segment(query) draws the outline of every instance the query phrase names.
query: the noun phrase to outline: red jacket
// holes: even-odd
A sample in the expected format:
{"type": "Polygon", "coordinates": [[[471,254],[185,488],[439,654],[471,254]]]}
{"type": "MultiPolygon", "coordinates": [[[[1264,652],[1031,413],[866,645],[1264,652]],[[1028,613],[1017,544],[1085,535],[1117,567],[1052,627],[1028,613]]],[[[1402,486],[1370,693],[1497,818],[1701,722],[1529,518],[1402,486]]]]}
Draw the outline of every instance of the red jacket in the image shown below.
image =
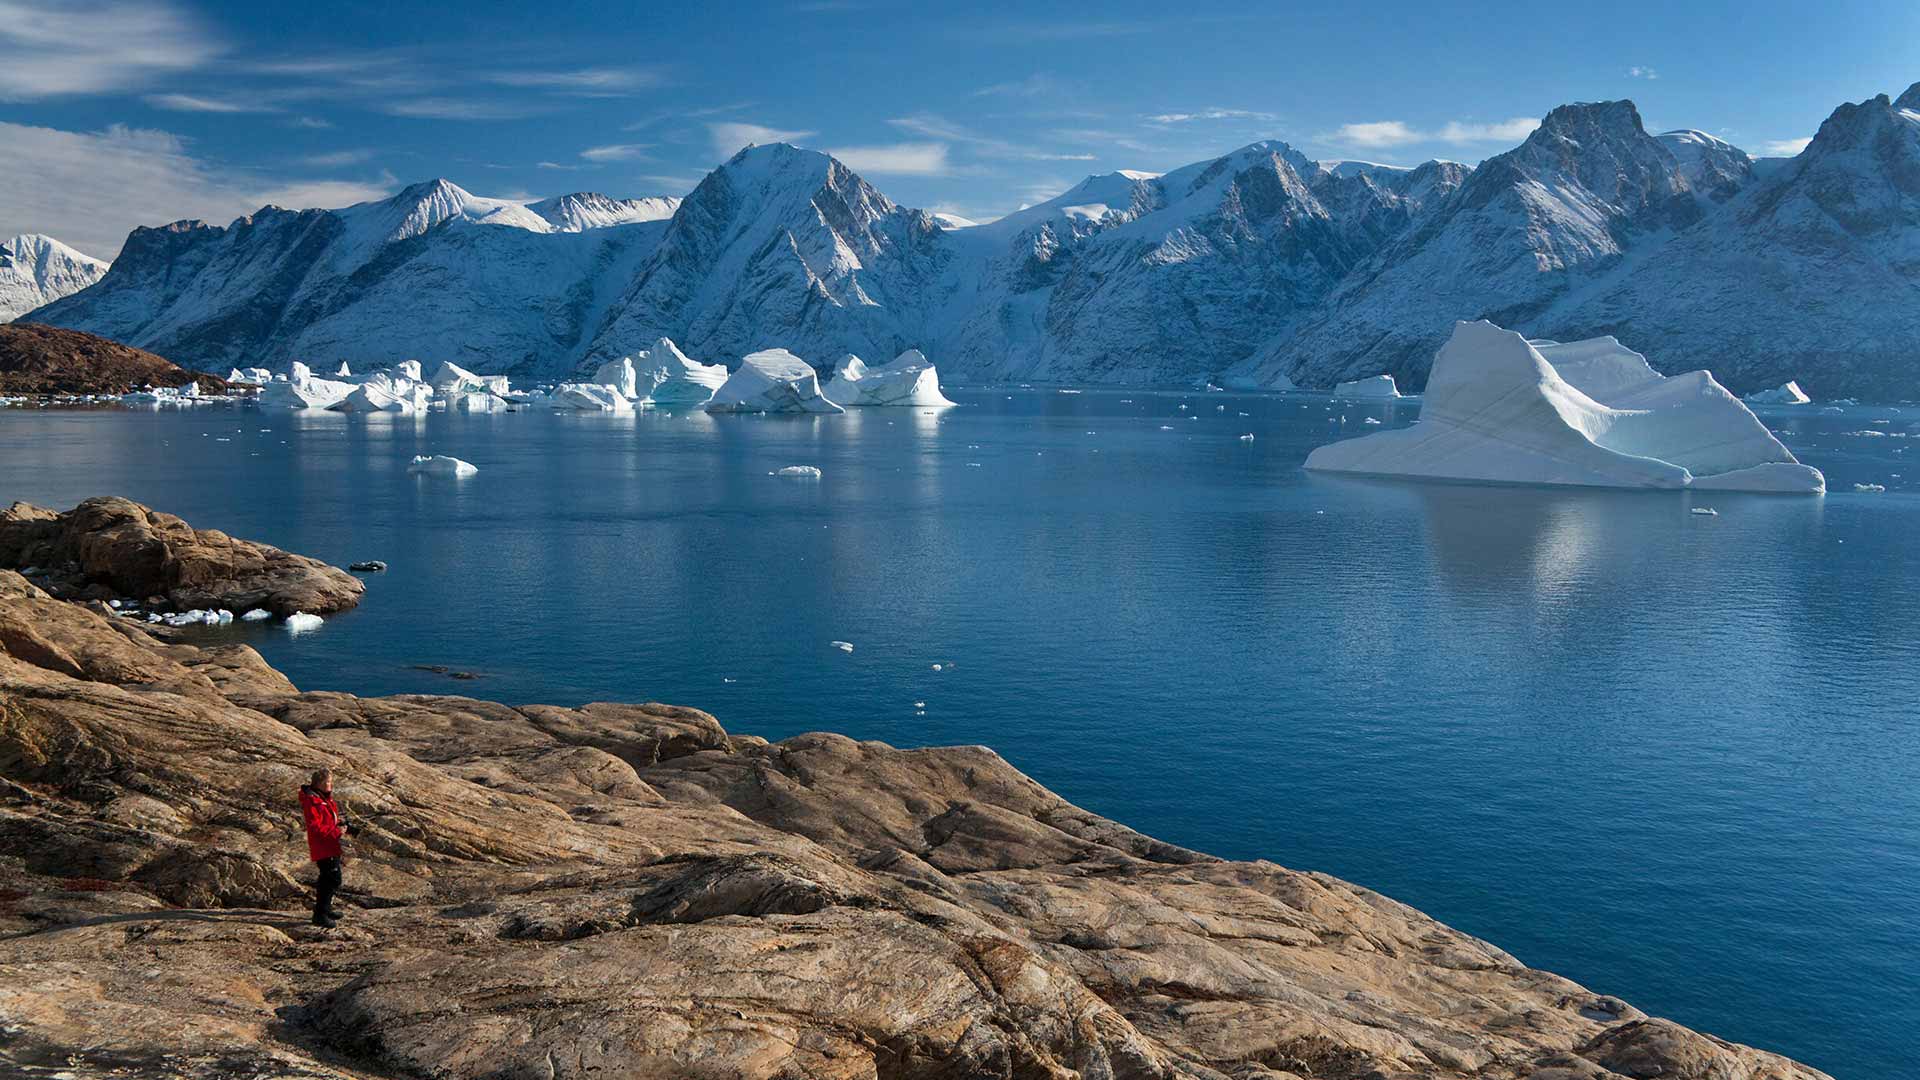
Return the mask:
{"type": "Polygon", "coordinates": [[[306,829],[306,835],[311,860],[316,862],[341,856],[342,822],[335,802],[331,795],[322,793],[303,785],[299,791],[299,799],[306,829]]]}

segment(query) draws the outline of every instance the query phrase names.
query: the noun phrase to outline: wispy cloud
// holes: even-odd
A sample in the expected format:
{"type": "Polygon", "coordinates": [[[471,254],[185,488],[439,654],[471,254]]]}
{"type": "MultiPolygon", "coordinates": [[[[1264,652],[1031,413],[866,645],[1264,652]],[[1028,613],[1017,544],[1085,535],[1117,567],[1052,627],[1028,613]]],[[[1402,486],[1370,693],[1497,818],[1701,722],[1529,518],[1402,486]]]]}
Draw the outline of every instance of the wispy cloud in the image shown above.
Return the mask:
{"type": "Polygon", "coordinates": [[[487,81],[506,86],[549,90],[553,92],[584,97],[611,97],[626,96],[636,91],[661,85],[665,82],[664,72],[656,68],[625,68],[599,67],[568,70],[532,70],[497,72],[487,77],[487,81]]]}
{"type": "Polygon", "coordinates": [[[294,117],[290,122],[291,126],[304,129],[319,130],[330,129],[334,126],[332,122],[323,118],[308,116],[294,117]]]}
{"type": "Polygon", "coordinates": [[[1627,69],[1627,75],[1632,78],[1655,80],[1659,78],[1658,74],[1652,67],[1634,66],[1627,69]]]}
{"type": "Polygon", "coordinates": [[[877,175],[942,175],[948,172],[948,146],[943,143],[901,143],[888,145],[834,148],[827,152],[856,172],[877,175]]]}
{"type": "Polygon", "coordinates": [[[1144,118],[1148,123],[1162,126],[1203,121],[1242,120],[1269,122],[1277,120],[1276,114],[1252,110],[1214,107],[1190,112],[1172,112],[1150,115],[1144,118]]]}
{"type": "Polygon", "coordinates": [[[1451,121],[1436,130],[1418,129],[1402,121],[1392,120],[1343,124],[1337,131],[1319,137],[1322,141],[1368,149],[1382,149],[1420,143],[1442,142],[1455,145],[1522,140],[1538,126],[1538,120],[1530,118],[1515,118],[1509,120],[1487,123],[1451,121]]]}
{"type": "Polygon", "coordinates": [[[1061,89],[1061,84],[1053,77],[1044,73],[1037,73],[1022,79],[992,84],[973,91],[971,97],[1004,97],[1031,98],[1049,95],[1061,89]]]}
{"type": "Polygon", "coordinates": [[[642,174],[635,179],[656,185],[664,192],[672,194],[689,192],[699,185],[705,176],[662,174],[642,174]]]}
{"type": "Polygon", "coordinates": [[[372,182],[305,181],[223,169],[195,157],[187,142],[168,132],[115,125],[100,131],[78,132],[0,122],[0,192],[0,233],[45,232],[99,257],[112,257],[135,225],[158,225],[188,217],[223,223],[270,203],[293,207],[338,206],[387,196],[395,183],[387,174],[372,182]]]}
{"type": "Polygon", "coordinates": [[[631,144],[612,144],[593,147],[581,150],[578,157],[591,162],[600,163],[639,160],[645,158],[648,144],[629,143],[631,144]]]}
{"type": "Polygon", "coordinates": [[[799,130],[784,130],[745,122],[719,122],[709,124],[708,129],[714,154],[722,159],[729,158],[739,150],[749,144],[762,145],[780,142],[793,142],[811,137],[816,132],[799,130]]]}
{"type": "Polygon", "coordinates": [[[323,168],[343,167],[368,161],[374,156],[374,151],[367,149],[351,149],[332,152],[307,155],[298,159],[301,164],[323,168]]]}
{"type": "Polygon", "coordinates": [[[202,67],[222,51],[222,45],[212,33],[174,5],[153,0],[0,0],[0,101],[20,102],[125,90],[150,84],[155,78],[202,67]]]}
{"type": "Polygon", "coordinates": [[[169,111],[226,114],[269,113],[281,111],[278,107],[257,99],[251,100],[239,100],[175,93],[146,95],[143,101],[155,108],[169,111]]]}
{"type": "Polygon", "coordinates": [[[1085,153],[1065,153],[1024,146],[979,132],[932,113],[923,112],[888,120],[890,125],[907,132],[928,138],[964,144],[983,156],[1021,160],[1044,161],[1093,160],[1096,155],[1085,153]]]}
{"type": "Polygon", "coordinates": [[[536,163],[536,168],[543,170],[576,171],[580,166],[559,163],[548,161],[541,161],[536,163]]]}
{"type": "Polygon", "coordinates": [[[1796,156],[1807,148],[1811,141],[1811,136],[1791,139],[1769,141],[1762,144],[1762,149],[1765,156],[1780,157],[1789,157],[1796,156]]]}
{"type": "Polygon", "coordinates": [[[521,119],[538,114],[543,110],[526,104],[488,100],[445,97],[427,97],[398,100],[381,105],[380,110],[394,116],[421,119],[482,121],[521,119]]]}

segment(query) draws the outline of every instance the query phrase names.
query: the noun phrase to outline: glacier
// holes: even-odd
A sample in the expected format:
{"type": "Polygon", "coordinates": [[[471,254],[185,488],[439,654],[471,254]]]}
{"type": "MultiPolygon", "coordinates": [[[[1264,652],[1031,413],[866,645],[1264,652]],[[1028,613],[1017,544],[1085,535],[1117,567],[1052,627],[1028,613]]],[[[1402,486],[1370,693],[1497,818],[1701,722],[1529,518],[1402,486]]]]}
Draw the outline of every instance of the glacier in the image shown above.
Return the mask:
{"type": "Polygon", "coordinates": [[[1565,343],[1534,341],[1482,320],[1456,323],[1451,338],[1433,359],[1419,424],[1320,446],[1309,455],[1305,467],[1314,471],[1491,483],[1799,493],[1824,493],[1824,476],[1799,462],[1740,401],[1701,370],[1671,377],[1656,373],[1643,356],[1608,337],[1565,343]]]}

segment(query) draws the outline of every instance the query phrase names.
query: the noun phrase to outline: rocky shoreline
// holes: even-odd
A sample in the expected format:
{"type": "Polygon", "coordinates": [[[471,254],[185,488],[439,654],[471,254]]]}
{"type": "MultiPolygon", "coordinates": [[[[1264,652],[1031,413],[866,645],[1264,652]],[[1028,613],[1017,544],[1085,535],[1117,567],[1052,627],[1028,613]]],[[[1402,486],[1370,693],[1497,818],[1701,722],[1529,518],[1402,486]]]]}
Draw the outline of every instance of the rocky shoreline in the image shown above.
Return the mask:
{"type": "MultiPolygon", "coordinates": [[[[0,568],[0,1073],[25,1076],[412,1077],[1242,1078],[1406,1078],[1820,1080],[1819,1071],[1643,1015],[1357,885],[1264,862],[1230,862],[1162,843],[1066,803],[981,746],[906,750],[819,733],[776,742],[729,733],[708,713],[660,704],[513,707],[463,697],[302,692],[245,645],[197,648],[185,634],[162,636],[77,589],[66,601],[0,568]],[[308,865],[293,794],[307,772],[326,765],[361,833],[349,846],[345,921],[332,931],[306,924],[308,865]]],[[[240,551],[245,544],[116,499],[81,505],[137,541],[104,556],[72,519],[13,513],[0,524],[68,547],[88,575],[154,574],[154,546],[240,551]]],[[[360,583],[331,567],[230,556],[172,582],[201,602],[276,583],[360,583]]],[[[17,566],[25,547],[0,547],[0,566],[17,566]]]]}

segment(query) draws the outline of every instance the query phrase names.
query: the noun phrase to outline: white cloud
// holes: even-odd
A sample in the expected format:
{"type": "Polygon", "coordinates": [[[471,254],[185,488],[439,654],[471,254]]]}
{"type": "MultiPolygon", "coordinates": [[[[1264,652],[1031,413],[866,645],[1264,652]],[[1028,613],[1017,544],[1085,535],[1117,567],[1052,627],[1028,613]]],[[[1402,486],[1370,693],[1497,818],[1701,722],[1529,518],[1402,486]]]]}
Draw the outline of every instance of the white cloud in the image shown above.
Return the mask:
{"type": "Polygon", "coordinates": [[[388,195],[395,183],[389,175],[374,183],[287,180],[223,170],[193,156],[184,140],[163,131],[133,129],[118,125],[96,132],[76,132],[0,122],[0,192],[0,235],[41,231],[100,258],[113,257],[132,228],[194,218],[222,224],[270,203],[297,208],[316,205],[339,206],[388,195]]]}
{"type": "Polygon", "coordinates": [[[1342,125],[1330,138],[1334,141],[1367,148],[1385,148],[1423,141],[1428,137],[1400,121],[1376,121],[1342,125]]]}
{"type": "Polygon", "coordinates": [[[292,126],[299,128],[319,130],[331,129],[334,125],[326,119],[308,116],[295,117],[291,122],[292,126]]]}
{"type": "Polygon", "coordinates": [[[267,113],[280,111],[276,107],[257,101],[239,101],[176,93],[147,95],[144,102],[155,108],[170,111],[226,114],[267,113]]]}
{"type": "Polygon", "coordinates": [[[367,161],[374,157],[374,151],[366,149],[352,149],[346,150],[308,155],[298,159],[303,165],[326,168],[342,167],[367,161]]]}
{"type": "Polygon", "coordinates": [[[892,145],[836,148],[827,152],[858,173],[878,175],[938,175],[948,173],[948,146],[943,143],[901,143],[892,145]]]}
{"type": "Polygon", "coordinates": [[[648,144],[615,144],[593,147],[580,151],[579,158],[598,163],[644,159],[648,144]]]}
{"type": "Polygon", "coordinates": [[[660,85],[664,80],[660,71],[649,68],[588,68],[579,70],[501,72],[489,76],[489,81],[506,86],[543,89],[582,97],[611,97],[624,96],[637,90],[660,85]]]}
{"type": "Polygon", "coordinates": [[[1271,122],[1278,118],[1273,114],[1259,111],[1213,107],[1192,112],[1171,112],[1145,116],[1147,122],[1158,125],[1169,125],[1199,121],[1244,120],[1271,122]]]}
{"type": "Polygon", "coordinates": [[[1464,123],[1455,121],[1447,123],[1436,136],[1440,141],[1457,144],[1487,142],[1522,141],[1540,125],[1538,119],[1521,117],[1490,123],[1464,123]]]}
{"type": "Polygon", "coordinates": [[[536,168],[544,170],[552,170],[573,171],[577,170],[579,166],[563,164],[549,161],[541,161],[536,163],[536,168]]]}
{"type": "Polygon", "coordinates": [[[147,0],[0,0],[0,101],[31,101],[63,96],[105,93],[148,85],[154,78],[198,68],[218,55],[222,46],[197,22],[170,4],[147,0]]]}
{"type": "Polygon", "coordinates": [[[1369,149],[1381,149],[1428,142],[1463,144],[1522,140],[1538,126],[1537,119],[1515,118],[1510,120],[1487,123],[1451,121],[1434,131],[1418,129],[1402,121],[1394,120],[1346,124],[1320,139],[1338,144],[1369,149]]]}
{"type": "Polygon", "coordinates": [[[1627,73],[1629,77],[1650,80],[1655,80],[1659,78],[1658,74],[1653,68],[1642,66],[1633,66],[1628,69],[1627,73]]]}
{"type": "Polygon", "coordinates": [[[993,84],[973,91],[972,97],[1010,97],[1029,98],[1042,96],[1052,93],[1060,88],[1058,81],[1043,73],[1037,73],[1023,79],[993,84]]]}
{"type": "Polygon", "coordinates": [[[713,150],[718,158],[727,159],[748,144],[761,145],[780,142],[792,142],[810,137],[815,133],[811,131],[782,130],[744,122],[721,122],[708,125],[713,150]]]}
{"type": "Polygon", "coordinates": [[[1780,157],[1789,157],[1796,156],[1807,148],[1811,141],[1811,136],[1800,138],[1769,141],[1762,144],[1762,149],[1765,156],[1780,157]]]}

